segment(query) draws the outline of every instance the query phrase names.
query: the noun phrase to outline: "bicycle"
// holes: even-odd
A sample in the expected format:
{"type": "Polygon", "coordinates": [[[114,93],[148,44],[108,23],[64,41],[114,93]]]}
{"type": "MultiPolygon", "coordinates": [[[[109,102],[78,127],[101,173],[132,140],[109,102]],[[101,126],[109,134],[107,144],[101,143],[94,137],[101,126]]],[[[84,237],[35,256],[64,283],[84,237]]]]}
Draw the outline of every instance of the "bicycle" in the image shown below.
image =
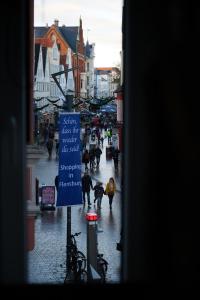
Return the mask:
{"type": "Polygon", "coordinates": [[[73,275],[74,282],[75,281],[87,282],[87,273],[85,269],[86,269],[86,258],[84,254],[80,251],[79,251],[77,247],[77,243],[75,237],[81,234],[81,232],[77,232],[79,233],[72,234],[70,237],[70,242],[67,246],[69,253],[69,265],[65,267],[67,267],[67,273],[64,282],[65,284],[69,275],[73,275]]]}
{"type": "Polygon", "coordinates": [[[108,266],[108,262],[103,258],[103,254],[98,253],[97,256],[97,271],[99,274],[101,278],[101,283],[105,283],[106,281],[106,277],[108,266]]]}

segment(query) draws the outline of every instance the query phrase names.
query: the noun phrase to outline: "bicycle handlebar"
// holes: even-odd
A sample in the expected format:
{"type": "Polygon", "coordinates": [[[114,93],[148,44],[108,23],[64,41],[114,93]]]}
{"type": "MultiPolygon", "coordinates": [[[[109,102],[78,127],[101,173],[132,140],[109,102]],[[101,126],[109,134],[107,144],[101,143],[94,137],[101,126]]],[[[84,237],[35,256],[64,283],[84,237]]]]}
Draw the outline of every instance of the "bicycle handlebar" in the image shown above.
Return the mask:
{"type": "Polygon", "coordinates": [[[71,237],[73,237],[77,236],[81,234],[81,232],[77,232],[79,233],[75,233],[74,236],[72,233],[71,237]]]}

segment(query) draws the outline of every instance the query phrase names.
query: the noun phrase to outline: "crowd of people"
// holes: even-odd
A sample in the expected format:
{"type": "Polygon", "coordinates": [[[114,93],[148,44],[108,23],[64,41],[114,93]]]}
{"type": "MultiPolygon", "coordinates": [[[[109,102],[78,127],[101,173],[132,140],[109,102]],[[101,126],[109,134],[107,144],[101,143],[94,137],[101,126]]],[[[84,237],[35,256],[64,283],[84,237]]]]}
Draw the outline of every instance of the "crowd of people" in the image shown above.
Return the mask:
{"type": "Polygon", "coordinates": [[[101,210],[101,206],[103,195],[107,195],[109,200],[109,206],[111,211],[112,209],[112,204],[114,195],[116,191],[116,186],[115,181],[113,177],[109,178],[109,180],[106,184],[106,188],[104,190],[102,182],[98,181],[97,181],[95,186],[93,186],[92,180],[90,175],[89,175],[88,171],[85,171],[83,176],[82,179],[82,185],[83,203],[84,207],[86,203],[86,197],[85,197],[87,194],[87,203],[89,207],[91,207],[91,203],[90,194],[91,188],[94,192],[94,205],[97,201],[97,208],[101,210]]]}
{"type": "MultiPolygon", "coordinates": [[[[97,208],[101,210],[101,206],[103,195],[107,195],[109,202],[109,206],[112,211],[112,205],[113,199],[116,189],[116,185],[115,181],[113,177],[109,178],[108,182],[105,184],[105,188],[103,188],[103,183],[98,180],[94,186],[92,180],[90,173],[94,168],[99,169],[103,147],[103,143],[104,139],[108,138],[108,145],[110,145],[112,156],[114,163],[115,170],[119,169],[118,168],[119,153],[121,153],[117,147],[112,147],[112,129],[110,128],[106,130],[102,130],[98,128],[86,126],[82,134],[82,141],[85,140],[86,142],[83,148],[81,153],[82,157],[82,164],[84,164],[85,171],[81,179],[82,185],[82,197],[83,205],[86,206],[86,197],[87,201],[88,207],[91,207],[91,201],[90,196],[91,190],[94,191],[94,198],[93,200],[95,205],[97,202],[97,208]],[[92,139],[96,142],[91,143],[92,139]],[[111,133],[108,135],[107,130],[111,133]]],[[[58,174],[55,179],[56,188],[58,191],[58,174]]]]}
{"type": "Polygon", "coordinates": [[[94,192],[94,204],[97,203],[97,208],[101,210],[101,206],[103,195],[105,195],[108,197],[110,210],[112,210],[112,206],[114,195],[116,191],[116,185],[115,181],[113,177],[109,178],[108,182],[105,184],[105,188],[103,187],[103,183],[98,180],[94,186],[91,177],[89,173],[95,169],[93,168],[99,169],[100,165],[101,158],[104,140],[107,139],[107,143],[110,149],[111,153],[111,157],[113,160],[115,169],[117,172],[118,168],[119,154],[120,152],[117,146],[112,146],[112,127],[103,128],[99,126],[95,126],[89,127],[91,126],[86,125],[82,133],[82,140],[83,144],[82,151],[82,163],[84,164],[85,170],[84,174],[82,177],[82,186],[83,204],[86,205],[86,195],[87,197],[87,203],[90,208],[91,206],[91,198],[90,200],[91,190],[95,191],[94,192]]]}
{"type": "MultiPolygon", "coordinates": [[[[118,171],[119,150],[116,146],[112,145],[112,127],[106,123],[105,126],[94,126],[94,124],[87,124],[81,131],[81,160],[85,170],[84,174],[82,177],[82,196],[83,204],[86,205],[86,196],[87,198],[87,203],[89,207],[91,206],[90,193],[92,189],[94,192],[94,204],[97,203],[97,208],[100,209],[103,195],[107,195],[109,202],[109,206],[112,210],[112,206],[113,198],[116,190],[116,186],[113,176],[109,179],[104,188],[102,182],[98,181],[93,185],[91,177],[89,173],[99,169],[101,164],[101,157],[104,145],[104,140],[107,139],[107,143],[111,152],[111,159],[113,159],[114,165],[115,170],[118,171]]],[[[51,159],[53,150],[55,144],[56,159],[58,159],[59,153],[59,138],[58,133],[55,129],[53,125],[47,122],[44,126],[43,131],[43,143],[46,148],[48,152],[48,158],[51,159]]],[[[58,191],[58,174],[55,179],[55,186],[58,191]]]]}

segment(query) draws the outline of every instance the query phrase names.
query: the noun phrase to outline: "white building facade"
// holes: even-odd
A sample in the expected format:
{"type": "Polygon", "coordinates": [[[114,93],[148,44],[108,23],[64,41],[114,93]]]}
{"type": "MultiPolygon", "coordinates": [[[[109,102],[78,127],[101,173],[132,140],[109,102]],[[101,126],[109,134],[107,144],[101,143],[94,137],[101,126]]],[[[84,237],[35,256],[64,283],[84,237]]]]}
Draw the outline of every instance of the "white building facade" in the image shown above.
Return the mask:
{"type": "Polygon", "coordinates": [[[112,79],[112,68],[96,68],[95,71],[95,97],[100,98],[104,98],[113,96],[112,93],[111,85],[112,79]]]}
{"type": "MultiPolygon", "coordinates": [[[[59,72],[65,70],[64,65],[60,63],[60,52],[56,43],[54,40],[52,47],[46,47],[39,44],[35,44],[35,65],[34,88],[34,99],[37,105],[37,109],[41,109],[43,115],[52,114],[59,109],[55,106],[49,101],[56,101],[56,105],[61,106],[65,100],[64,96],[56,84],[51,74],[59,72]]],[[[75,90],[73,71],[69,71],[67,75],[67,82],[66,79],[66,74],[64,73],[60,75],[57,78],[62,89],[65,94],[69,91],[74,94],[75,90]]],[[[66,64],[70,70],[72,68],[72,53],[70,48],[68,48],[68,52],[66,56],[66,64]]]]}
{"type": "Polygon", "coordinates": [[[95,97],[100,98],[113,97],[114,95],[115,90],[119,87],[120,81],[120,71],[118,68],[114,67],[112,68],[96,68],[95,71],[95,97]]]}
{"type": "Polygon", "coordinates": [[[94,97],[95,79],[94,68],[95,50],[95,43],[89,44],[87,40],[86,49],[86,68],[85,66],[86,72],[86,84],[87,96],[88,98],[93,97],[94,97]]]}

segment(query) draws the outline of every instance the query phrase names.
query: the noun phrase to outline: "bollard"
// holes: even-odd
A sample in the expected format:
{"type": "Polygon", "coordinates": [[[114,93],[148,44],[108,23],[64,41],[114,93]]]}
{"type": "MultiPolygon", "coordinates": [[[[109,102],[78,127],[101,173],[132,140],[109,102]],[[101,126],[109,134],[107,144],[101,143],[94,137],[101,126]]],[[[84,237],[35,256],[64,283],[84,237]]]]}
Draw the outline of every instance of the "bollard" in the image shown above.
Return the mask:
{"type": "Polygon", "coordinates": [[[97,272],[97,222],[96,222],[98,218],[96,213],[95,212],[91,212],[86,214],[87,226],[87,271],[90,279],[92,280],[99,281],[100,279],[100,277],[97,272]],[[93,275],[96,274],[95,276],[93,275]],[[94,268],[94,272],[93,270],[94,268]]]}
{"type": "Polygon", "coordinates": [[[35,243],[35,215],[31,215],[31,214],[27,216],[26,217],[26,231],[27,229],[26,236],[26,250],[28,251],[32,251],[34,249],[35,243]]]}

